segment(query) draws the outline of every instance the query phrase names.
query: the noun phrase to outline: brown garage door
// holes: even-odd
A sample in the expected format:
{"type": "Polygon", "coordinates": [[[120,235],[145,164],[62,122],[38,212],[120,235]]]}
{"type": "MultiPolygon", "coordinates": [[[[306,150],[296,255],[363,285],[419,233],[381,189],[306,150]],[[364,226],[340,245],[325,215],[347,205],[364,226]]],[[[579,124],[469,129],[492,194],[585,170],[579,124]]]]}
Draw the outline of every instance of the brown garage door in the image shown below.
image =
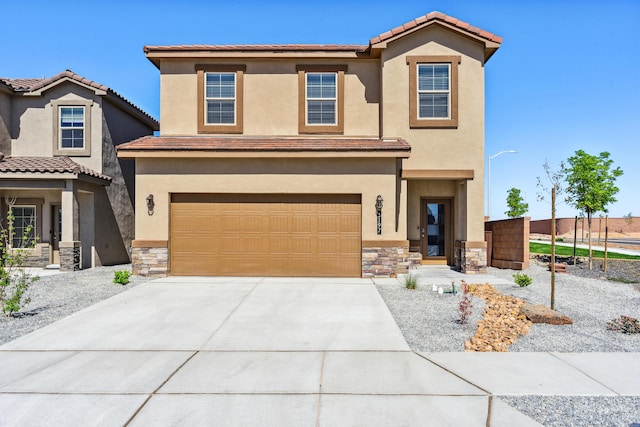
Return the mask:
{"type": "Polygon", "coordinates": [[[361,273],[361,207],[359,195],[209,195],[173,194],[171,206],[170,269],[172,275],[272,276],[343,276],[359,277],[361,273]]]}

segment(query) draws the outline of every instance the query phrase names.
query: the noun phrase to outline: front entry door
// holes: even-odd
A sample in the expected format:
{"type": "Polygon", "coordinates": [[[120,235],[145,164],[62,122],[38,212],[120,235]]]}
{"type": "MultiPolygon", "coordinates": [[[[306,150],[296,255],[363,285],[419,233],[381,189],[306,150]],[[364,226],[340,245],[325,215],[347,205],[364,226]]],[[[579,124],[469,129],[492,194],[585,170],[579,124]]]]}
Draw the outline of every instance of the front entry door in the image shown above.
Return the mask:
{"type": "Polygon", "coordinates": [[[54,264],[59,264],[59,244],[61,237],[62,212],[61,205],[51,205],[51,238],[52,254],[52,258],[51,262],[54,264]]]}
{"type": "Polygon", "coordinates": [[[450,264],[452,247],[451,236],[452,220],[450,199],[422,199],[421,208],[421,251],[423,259],[429,263],[442,264],[450,264]]]}

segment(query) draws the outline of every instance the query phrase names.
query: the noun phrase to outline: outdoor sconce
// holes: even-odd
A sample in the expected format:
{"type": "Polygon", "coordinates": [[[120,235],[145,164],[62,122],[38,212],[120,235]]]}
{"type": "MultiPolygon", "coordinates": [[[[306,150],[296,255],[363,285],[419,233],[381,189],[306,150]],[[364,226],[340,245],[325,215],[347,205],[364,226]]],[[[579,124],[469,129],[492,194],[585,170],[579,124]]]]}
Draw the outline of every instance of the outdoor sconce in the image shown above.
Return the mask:
{"type": "Polygon", "coordinates": [[[383,204],[383,199],[381,195],[378,195],[376,199],[376,209],[378,212],[382,210],[383,204]]]}
{"type": "Polygon", "coordinates": [[[381,235],[382,233],[382,217],[383,199],[381,195],[378,195],[376,199],[376,204],[375,204],[377,215],[377,235],[381,235]]]}
{"type": "Polygon", "coordinates": [[[148,215],[153,215],[154,211],[155,201],[154,203],[154,198],[153,194],[149,194],[146,198],[146,203],[148,211],[148,215]]]}

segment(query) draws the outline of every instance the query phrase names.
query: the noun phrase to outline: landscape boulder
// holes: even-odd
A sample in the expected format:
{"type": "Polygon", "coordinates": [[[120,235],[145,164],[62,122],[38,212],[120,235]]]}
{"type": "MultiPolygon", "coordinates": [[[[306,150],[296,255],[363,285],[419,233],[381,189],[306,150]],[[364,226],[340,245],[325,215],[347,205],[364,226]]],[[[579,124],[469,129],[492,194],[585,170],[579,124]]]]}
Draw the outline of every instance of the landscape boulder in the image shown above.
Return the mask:
{"type": "Polygon", "coordinates": [[[545,306],[537,304],[524,303],[520,308],[520,314],[523,315],[533,323],[543,323],[556,325],[573,324],[572,319],[567,316],[560,313],[545,306]]]}

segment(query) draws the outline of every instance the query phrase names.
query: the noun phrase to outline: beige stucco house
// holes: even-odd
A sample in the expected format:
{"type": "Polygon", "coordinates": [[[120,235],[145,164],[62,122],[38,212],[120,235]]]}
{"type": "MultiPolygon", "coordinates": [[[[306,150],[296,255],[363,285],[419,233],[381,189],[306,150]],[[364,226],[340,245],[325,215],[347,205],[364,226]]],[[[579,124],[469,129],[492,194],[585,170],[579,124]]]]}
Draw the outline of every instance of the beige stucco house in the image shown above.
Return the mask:
{"type": "Polygon", "coordinates": [[[486,246],[483,233],[484,83],[485,64],[501,45],[500,37],[435,11],[371,39],[367,45],[239,45],[145,46],[146,57],[160,69],[161,95],[160,137],[143,137],[118,147],[119,158],[136,160],[136,235],[132,245],[134,273],[155,275],[388,276],[404,272],[416,262],[450,264],[470,274],[486,269],[486,246]]]}
{"type": "Polygon", "coordinates": [[[59,263],[62,271],[129,262],[130,243],[134,235],[134,188],[135,162],[116,157],[115,145],[152,133],[159,128],[157,121],[111,89],[67,70],[51,78],[33,79],[0,79],[0,217],[6,229],[8,209],[13,212],[15,233],[9,244],[15,247],[21,246],[23,236],[37,242],[26,265],[41,266],[59,263]]]}

